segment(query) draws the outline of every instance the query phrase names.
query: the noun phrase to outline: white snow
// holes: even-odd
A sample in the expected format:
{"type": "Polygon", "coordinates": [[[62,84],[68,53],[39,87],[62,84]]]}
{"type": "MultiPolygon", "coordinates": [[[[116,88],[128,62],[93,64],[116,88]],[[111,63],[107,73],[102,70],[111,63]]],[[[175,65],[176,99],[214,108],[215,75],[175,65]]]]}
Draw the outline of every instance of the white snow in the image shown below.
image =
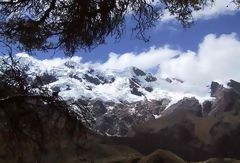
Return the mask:
{"type": "Polygon", "coordinates": [[[145,100],[145,99],[150,100],[154,99],[156,100],[164,98],[170,99],[172,104],[178,101],[184,97],[195,97],[201,102],[207,99],[211,99],[209,92],[209,87],[205,86],[200,89],[198,85],[193,85],[185,81],[183,83],[176,80],[172,80],[172,83],[168,82],[161,76],[154,76],[158,79],[152,82],[148,82],[145,80],[146,76],[150,76],[150,73],[145,73],[148,75],[142,76],[138,76],[133,72],[133,67],[129,67],[121,70],[101,69],[90,64],[81,63],[81,57],[65,58],[66,59],[59,58],[51,59],[39,60],[25,53],[20,53],[15,56],[19,58],[22,64],[28,64],[30,67],[29,73],[33,76],[41,75],[47,72],[48,74],[53,75],[57,78],[57,81],[50,83],[45,86],[52,88],[59,87],[60,89],[59,95],[66,100],[71,99],[76,100],[81,98],[94,99],[100,99],[104,101],[122,102],[123,101],[131,102],[145,100]],[[139,86],[138,90],[144,94],[143,96],[138,96],[131,93],[130,82],[128,81],[133,78],[139,81],[139,86]],[[89,82],[85,77],[85,73],[89,76],[100,80],[101,82],[99,85],[89,82]],[[152,92],[148,92],[143,88],[148,87],[154,88],[152,92]],[[103,78],[107,81],[111,81],[114,77],[114,81],[105,83],[100,79],[103,78]],[[77,78],[69,77],[71,76],[77,76],[77,78]]]}

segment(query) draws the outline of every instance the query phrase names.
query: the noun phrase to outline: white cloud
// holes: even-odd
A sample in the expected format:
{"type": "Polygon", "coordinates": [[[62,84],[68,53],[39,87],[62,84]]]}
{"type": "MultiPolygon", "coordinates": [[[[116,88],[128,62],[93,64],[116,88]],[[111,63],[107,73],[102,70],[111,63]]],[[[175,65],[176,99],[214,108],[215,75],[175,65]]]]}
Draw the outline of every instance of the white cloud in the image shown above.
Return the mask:
{"type": "MultiPolygon", "coordinates": [[[[217,17],[221,15],[230,15],[235,13],[239,11],[239,10],[235,4],[230,2],[232,1],[230,0],[215,0],[214,4],[206,7],[202,10],[196,11],[193,12],[193,17],[195,20],[202,19],[209,19],[217,17]]],[[[164,22],[174,20],[174,18],[173,16],[168,13],[170,12],[165,11],[163,18],[162,16],[162,21],[164,22]]]]}
{"type": "Polygon", "coordinates": [[[239,74],[240,66],[240,42],[237,37],[236,34],[222,35],[218,37],[214,34],[210,34],[204,37],[203,43],[200,43],[198,52],[193,52],[189,51],[181,54],[178,58],[172,59],[169,60],[160,65],[159,73],[164,76],[174,76],[180,78],[189,82],[195,84],[205,85],[214,80],[219,81],[224,83],[226,81],[230,79],[234,79],[240,81],[240,72],[239,74]]]}
{"type": "MultiPolygon", "coordinates": [[[[66,59],[56,58],[52,60],[43,60],[41,63],[47,67],[56,67],[68,61],[81,62],[82,67],[87,67],[91,66],[96,68],[105,69],[123,69],[131,66],[135,66],[146,71],[154,69],[158,66],[158,75],[165,77],[174,77],[179,78],[194,85],[205,86],[211,83],[213,80],[222,82],[223,83],[231,79],[235,80],[240,81],[240,41],[235,33],[232,34],[224,34],[217,36],[214,34],[209,34],[205,36],[203,40],[199,45],[198,51],[182,51],[174,49],[168,46],[158,47],[159,48],[153,47],[146,51],[139,53],[135,53],[131,52],[123,54],[110,53],[107,61],[103,63],[83,63],[81,57],[74,57],[70,59],[66,59]]],[[[21,54],[23,58],[25,54],[21,54]]]]}
{"type": "Polygon", "coordinates": [[[199,48],[197,52],[189,51],[182,52],[178,50],[175,50],[167,46],[162,47],[158,48],[152,48],[148,51],[143,52],[138,54],[131,53],[127,53],[120,55],[114,54],[116,53],[111,53],[108,60],[100,65],[101,68],[118,69],[125,68],[131,66],[135,66],[140,68],[144,70],[149,70],[157,66],[159,66],[158,72],[160,76],[165,77],[176,77],[184,80],[195,85],[204,86],[210,84],[213,80],[222,82],[223,83],[230,79],[234,79],[240,81],[240,72],[239,74],[240,66],[240,42],[235,34],[225,34],[218,36],[210,34],[205,36],[203,40],[199,45],[199,48]]]}
{"type": "Polygon", "coordinates": [[[139,54],[129,53],[127,53],[120,55],[113,53],[112,52],[109,56],[109,58],[102,66],[103,68],[118,69],[127,68],[125,67],[135,66],[145,70],[148,69],[150,69],[156,66],[157,66],[167,60],[168,60],[173,57],[177,54],[180,54],[180,51],[171,49],[167,46],[162,47],[158,48],[153,47],[148,51],[143,52],[139,54]]]}
{"type": "MultiPolygon", "coordinates": [[[[168,46],[158,47],[159,48],[153,47],[146,51],[139,53],[126,53],[121,55],[113,53],[109,54],[109,59],[103,63],[83,63],[80,57],[75,57],[71,59],[64,59],[56,58],[52,60],[45,60],[41,61],[41,65],[50,69],[62,65],[67,61],[72,61],[78,63],[79,66],[78,71],[92,66],[96,69],[123,69],[131,66],[135,66],[144,70],[151,70],[158,67],[157,74],[160,77],[175,77],[184,80],[185,84],[180,88],[175,88],[187,94],[189,92],[204,97],[208,92],[208,88],[205,87],[213,81],[218,81],[225,84],[230,79],[240,81],[240,41],[235,33],[232,34],[223,34],[219,36],[212,34],[206,35],[201,43],[200,43],[197,51],[184,51],[176,50],[168,46]]],[[[21,54],[21,57],[26,57],[25,54],[21,54]]],[[[57,70],[61,72],[61,69],[57,70]]]]}

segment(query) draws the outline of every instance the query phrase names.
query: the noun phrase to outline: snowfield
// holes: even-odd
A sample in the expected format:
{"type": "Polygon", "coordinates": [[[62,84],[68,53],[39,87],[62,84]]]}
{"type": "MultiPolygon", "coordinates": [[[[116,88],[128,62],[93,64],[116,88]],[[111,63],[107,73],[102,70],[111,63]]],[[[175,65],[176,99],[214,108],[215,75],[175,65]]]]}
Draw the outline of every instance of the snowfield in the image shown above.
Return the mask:
{"type": "Polygon", "coordinates": [[[81,63],[81,59],[76,56],[71,58],[65,59],[58,58],[52,59],[39,60],[25,53],[20,53],[15,56],[22,62],[20,63],[29,65],[29,74],[34,78],[37,76],[43,76],[44,74],[48,74],[56,80],[47,83],[46,86],[53,90],[58,90],[60,96],[66,100],[72,99],[75,100],[84,98],[85,99],[100,99],[103,101],[112,101],[117,103],[126,102],[132,102],[146,100],[157,100],[165,98],[170,99],[171,101],[170,105],[177,102],[184,97],[196,97],[200,102],[211,99],[209,92],[210,90],[208,86],[204,88],[200,86],[191,84],[186,81],[182,81],[181,79],[171,78],[164,78],[157,74],[152,74],[148,72],[145,72],[135,67],[130,67],[120,70],[107,69],[90,63],[81,63]]]}

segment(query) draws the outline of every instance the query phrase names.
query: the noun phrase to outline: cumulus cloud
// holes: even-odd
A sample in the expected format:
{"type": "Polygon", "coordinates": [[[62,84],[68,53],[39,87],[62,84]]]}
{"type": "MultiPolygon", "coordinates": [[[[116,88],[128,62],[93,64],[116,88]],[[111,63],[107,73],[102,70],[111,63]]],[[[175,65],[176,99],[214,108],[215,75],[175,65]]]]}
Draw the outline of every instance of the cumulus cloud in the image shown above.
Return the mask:
{"type": "Polygon", "coordinates": [[[208,85],[212,81],[218,81],[223,83],[230,79],[234,79],[240,81],[240,75],[239,71],[240,69],[240,42],[236,34],[224,34],[217,36],[214,34],[210,34],[204,37],[203,41],[199,44],[199,48],[196,52],[192,51],[181,51],[173,49],[168,46],[161,47],[157,48],[152,47],[149,51],[146,51],[138,54],[132,53],[126,53],[121,55],[113,53],[109,54],[109,58],[105,63],[99,64],[100,68],[111,69],[120,69],[131,66],[135,66],[140,68],[144,70],[148,70],[158,66],[158,74],[162,77],[176,77],[186,81],[195,85],[199,85],[204,86],[208,85]]]}
{"type": "Polygon", "coordinates": [[[149,50],[138,54],[134,53],[130,53],[120,54],[113,53],[109,54],[109,58],[106,62],[102,64],[102,68],[119,69],[120,69],[132,66],[138,67],[145,70],[150,69],[156,66],[157,66],[167,60],[168,60],[173,57],[177,55],[175,54],[180,54],[180,51],[171,49],[167,46],[165,46],[163,47],[157,48],[153,47],[149,50]]]}
{"type": "Polygon", "coordinates": [[[200,84],[204,85],[214,80],[217,81],[224,82],[230,79],[234,79],[240,81],[240,72],[239,74],[240,66],[240,60],[239,62],[240,54],[240,42],[236,35],[237,34],[230,34],[226,35],[224,34],[218,37],[214,34],[210,34],[204,37],[203,42],[199,44],[199,51],[195,52],[190,51],[182,53],[178,58],[168,60],[160,65],[159,73],[164,76],[173,76],[181,78],[191,83],[200,84]]]}
{"type": "MultiPolygon", "coordinates": [[[[240,72],[239,74],[240,66],[240,41],[237,35],[234,33],[232,34],[223,34],[219,36],[213,34],[209,34],[204,37],[202,42],[200,43],[197,51],[182,51],[174,49],[168,46],[158,47],[159,48],[153,47],[146,51],[139,53],[133,53],[117,54],[113,53],[109,54],[109,59],[103,63],[95,62],[97,63],[84,63],[81,58],[77,56],[72,58],[59,58],[42,60],[39,69],[48,70],[58,67],[58,71],[65,73],[62,68],[59,68],[67,62],[71,65],[76,65],[77,69],[75,70],[85,72],[91,67],[102,69],[107,73],[112,72],[106,69],[112,69],[121,70],[128,67],[135,66],[146,71],[152,70],[152,69],[157,67],[156,77],[164,78],[168,77],[173,78],[177,78],[185,81],[183,85],[169,86],[160,82],[160,88],[176,94],[173,95],[178,99],[182,98],[182,95],[187,96],[197,95],[199,99],[203,101],[205,98],[209,96],[209,88],[207,86],[213,81],[217,81],[223,84],[232,79],[240,82],[240,72]]],[[[33,64],[38,61],[32,57],[24,53],[17,54],[17,57],[30,58],[33,64]]],[[[156,94],[151,94],[159,96],[159,92],[156,94]]]]}
{"type": "MultiPolygon", "coordinates": [[[[128,53],[122,54],[110,53],[107,61],[102,63],[86,63],[82,62],[81,57],[74,57],[70,59],[66,59],[56,58],[52,60],[45,60],[41,61],[43,67],[52,68],[63,64],[67,61],[77,62],[81,69],[91,67],[102,69],[123,69],[128,67],[135,66],[146,71],[152,70],[157,67],[156,75],[162,78],[173,77],[181,79],[185,81],[187,88],[183,89],[193,93],[205,95],[207,90],[206,86],[208,85],[213,81],[217,81],[224,84],[231,79],[238,81],[240,81],[240,42],[238,36],[234,33],[231,34],[223,34],[219,36],[212,34],[206,35],[201,43],[199,43],[199,47],[197,51],[182,51],[174,49],[169,46],[157,47],[159,48],[153,47],[146,51],[139,53],[128,53]]],[[[25,53],[16,55],[24,58],[25,53]]]]}
{"type": "MultiPolygon", "coordinates": [[[[206,7],[202,10],[196,11],[193,12],[193,17],[195,20],[202,19],[209,19],[217,17],[221,15],[230,15],[235,13],[239,11],[239,10],[236,5],[229,0],[216,0],[213,5],[210,5],[206,7]]],[[[162,16],[162,21],[164,22],[174,20],[174,16],[170,15],[170,13],[166,11],[165,12],[163,18],[162,16]]]]}

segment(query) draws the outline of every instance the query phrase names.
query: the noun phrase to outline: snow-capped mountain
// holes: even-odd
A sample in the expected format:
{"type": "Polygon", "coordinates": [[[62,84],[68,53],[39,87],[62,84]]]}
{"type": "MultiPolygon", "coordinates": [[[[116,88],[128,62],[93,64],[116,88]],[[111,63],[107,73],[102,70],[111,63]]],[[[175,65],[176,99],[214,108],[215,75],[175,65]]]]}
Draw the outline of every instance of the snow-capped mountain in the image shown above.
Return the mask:
{"type": "Polygon", "coordinates": [[[191,85],[185,81],[175,78],[162,78],[162,77],[142,70],[136,67],[131,67],[121,70],[104,69],[93,64],[83,64],[78,57],[66,59],[38,60],[26,54],[17,54],[16,56],[21,64],[28,65],[29,68],[28,73],[31,80],[40,79],[43,85],[49,88],[52,92],[56,93],[64,99],[64,100],[84,103],[85,107],[89,108],[92,115],[88,116],[93,118],[91,121],[92,129],[102,134],[122,136],[126,135],[131,127],[152,119],[155,119],[162,116],[171,105],[186,97],[195,103],[202,102],[207,99],[211,99],[208,87],[202,88],[205,93],[199,94],[193,91],[195,86],[191,85]]]}
{"type": "MultiPolygon", "coordinates": [[[[174,78],[162,78],[157,75],[145,72],[135,67],[131,67],[123,70],[107,70],[92,66],[94,64],[81,64],[77,57],[72,59],[38,60],[26,55],[18,56],[20,66],[26,67],[27,75],[23,74],[34,95],[40,90],[34,84],[47,87],[51,90],[46,92],[49,94],[52,90],[53,98],[57,93],[64,98],[69,105],[56,105],[57,107],[50,105],[41,99],[33,98],[37,96],[18,96],[18,92],[11,91],[18,87],[5,87],[4,82],[1,86],[1,102],[2,100],[0,114],[3,125],[0,126],[4,136],[0,137],[3,143],[14,142],[11,136],[16,135],[16,142],[21,144],[19,150],[23,150],[22,145],[28,146],[33,143],[41,144],[51,144],[48,146],[49,151],[53,150],[56,155],[55,148],[59,151],[59,147],[63,147],[65,152],[66,147],[72,147],[86,142],[85,140],[89,135],[87,146],[92,146],[89,151],[95,151],[96,147],[102,150],[98,144],[102,144],[107,151],[112,151],[105,147],[108,144],[117,144],[121,151],[124,149],[122,145],[132,148],[141,153],[148,154],[155,150],[163,148],[175,152],[180,156],[187,160],[201,160],[212,157],[240,158],[239,151],[240,120],[240,83],[234,80],[229,80],[226,86],[213,81],[209,87],[202,88],[210,91],[207,97],[196,94],[186,81],[174,78]],[[91,132],[82,125],[86,122],[90,123],[91,132]],[[52,142],[56,143],[56,147],[51,145],[52,142]],[[46,139],[42,139],[42,135],[47,136],[46,139]]],[[[0,59],[1,70],[0,74],[6,74],[10,71],[5,71],[4,66],[0,59]]],[[[39,146],[30,146],[30,150],[34,149],[39,146]]],[[[84,145],[84,151],[87,151],[84,145]]],[[[4,147],[3,154],[6,151],[4,147]]]]}
{"type": "Polygon", "coordinates": [[[22,63],[29,65],[30,70],[29,71],[33,78],[37,77],[41,77],[46,86],[55,91],[58,91],[60,96],[67,100],[72,99],[76,100],[81,99],[99,99],[103,101],[110,101],[118,103],[125,102],[133,102],[145,100],[157,100],[165,98],[170,99],[171,103],[175,103],[184,97],[195,97],[201,101],[209,98],[208,87],[202,88],[205,92],[200,95],[192,91],[194,86],[189,86],[189,84],[180,79],[174,78],[163,78],[141,70],[136,67],[131,67],[120,70],[103,69],[99,67],[94,67],[90,64],[82,64],[77,56],[70,59],[66,59],[40,60],[36,59],[26,54],[18,54],[17,56],[22,63]]]}

